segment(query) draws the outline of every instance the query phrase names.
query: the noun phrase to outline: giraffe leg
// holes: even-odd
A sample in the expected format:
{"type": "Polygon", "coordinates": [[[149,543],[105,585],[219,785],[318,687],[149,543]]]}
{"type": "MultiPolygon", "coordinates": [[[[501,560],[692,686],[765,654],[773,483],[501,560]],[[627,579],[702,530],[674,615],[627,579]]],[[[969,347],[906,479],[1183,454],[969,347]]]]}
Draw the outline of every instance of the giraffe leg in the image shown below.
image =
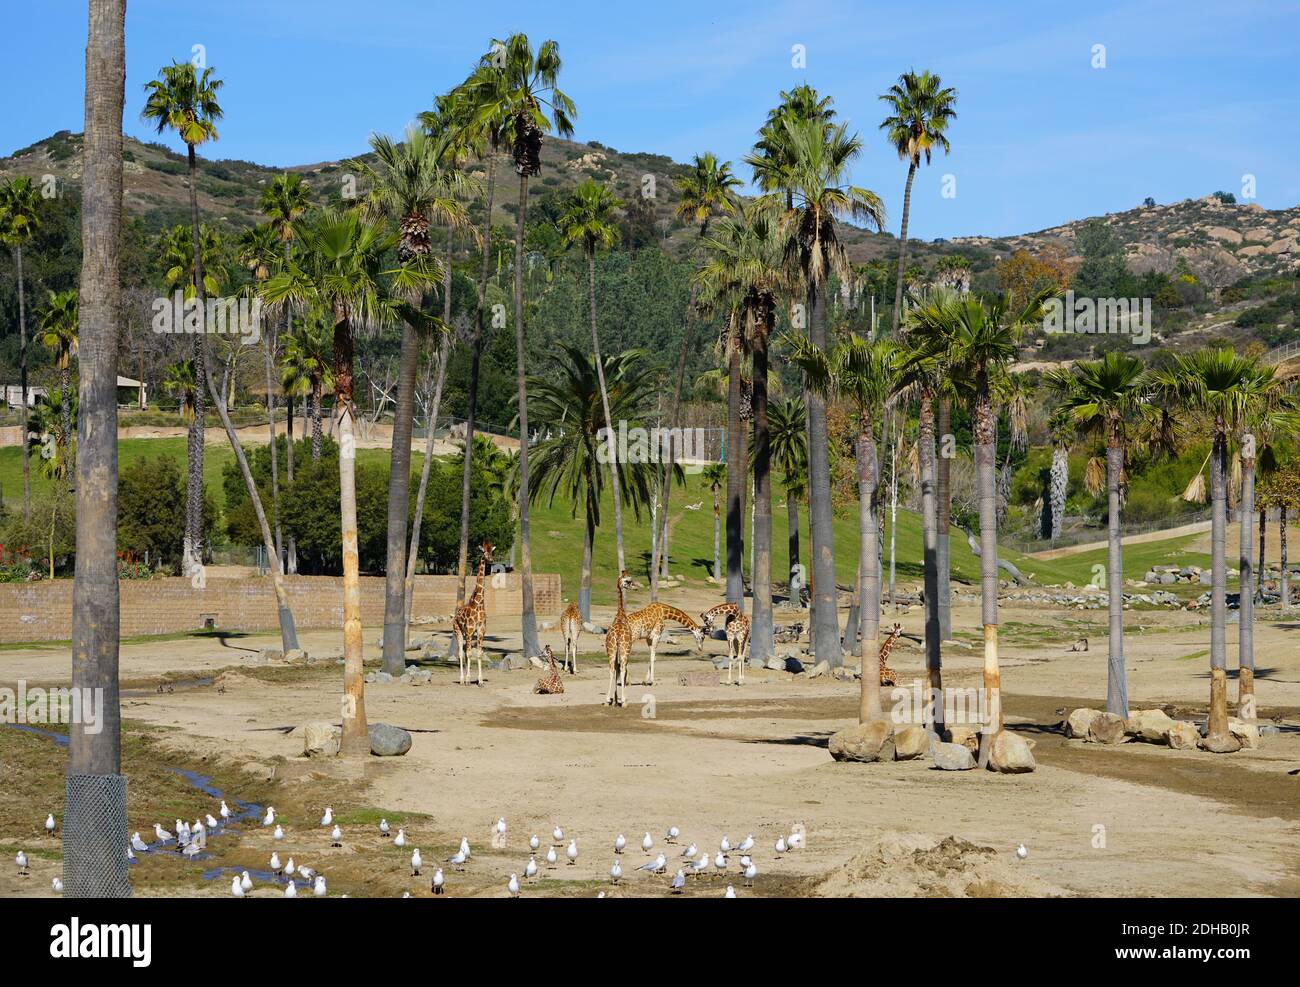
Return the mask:
{"type": "Polygon", "coordinates": [[[457,645],[458,668],[459,684],[461,685],[465,684],[464,660],[465,648],[465,637],[459,627],[454,629],[454,634],[457,645]]]}
{"type": "Polygon", "coordinates": [[[607,691],[607,695],[606,704],[613,706],[615,701],[616,677],[616,659],[611,655],[609,659],[609,687],[607,691]]]}
{"type": "Polygon", "coordinates": [[[483,648],[483,642],[484,632],[481,624],[477,632],[477,646],[476,650],[477,656],[477,685],[482,686],[482,670],[483,648]]]}
{"type": "Polygon", "coordinates": [[[658,635],[652,634],[648,637],[649,651],[649,664],[644,684],[651,685],[654,683],[654,670],[656,650],[658,635]]]}

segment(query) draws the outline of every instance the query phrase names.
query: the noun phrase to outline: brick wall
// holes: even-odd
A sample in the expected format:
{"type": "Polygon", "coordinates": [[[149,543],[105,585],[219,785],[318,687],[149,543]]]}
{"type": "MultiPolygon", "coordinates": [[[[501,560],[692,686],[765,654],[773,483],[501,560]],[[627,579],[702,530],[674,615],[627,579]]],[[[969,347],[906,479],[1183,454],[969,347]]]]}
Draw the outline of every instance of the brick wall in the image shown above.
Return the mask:
{"type": "MultiPolygon", "coordinates": [[[[217,628],[230,630],[277,631],[278,618],[271,578],[210,578],[203,590],[193,588],[188,578],[167,577],[148,580],[125,580],[120,583],[121,636],[125,637],[193,631],[204,627],[203,615],[215,615],[217,628]]],[[[72,579],[31,583],[0,585],[0,642],[12,643],[70,639],[72,579]]],[[[298,629],[340,627],[342,622],[342,577],[285,577],[298,629]]],[[[455,604],[456,580],[452,575],[434,575],[415,577],[414,616],[451,615],[455,604]]],[[[485,603],[488,615],[519,616],[521,603],[519,576],[513,573],[496,577],[505,581],[500,589],[485,585],[485,603]]],[[[557,616],[561,608],[561,580],[558,574],[534,574],[535,609],[539,617],[557,616]]],[[[363,623],[367,630],[382,628],[384,583],[383,577],[361,577],[363,623]]]]}

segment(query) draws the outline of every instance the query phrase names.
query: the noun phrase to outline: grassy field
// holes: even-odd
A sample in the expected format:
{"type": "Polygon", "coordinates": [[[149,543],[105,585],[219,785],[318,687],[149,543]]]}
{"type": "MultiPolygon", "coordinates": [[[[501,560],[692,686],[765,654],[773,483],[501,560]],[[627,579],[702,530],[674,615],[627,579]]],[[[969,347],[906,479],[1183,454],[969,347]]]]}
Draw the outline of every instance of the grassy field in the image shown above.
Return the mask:
{"type": "MultiPolygon", "coordinates": [[[[707,579],[712,563],[713,541],[712,493],[697,474],[672,491],[672,533],[670,543],[673,574],[700,583],[707,579]]],[[[562,574],[566,596],[576,596],[581,564],[582,520],[572,515],[572,505],[558,499],[553,505],[543,500],[533,505],[532,522],[534,569],[562,574]]],[[[1094,566],[1106,563],[1106,550],[1101,548],[1048,562],[1005,550],[1002,555],[1036,583],[1084,585],[1094,578],[1094,566]]],[[[1187,546],[1199,536],[1185,535],[1164,540],[1133,545],[1125,548],[1125,578],[1138,579],[1154,564],[1209,566],[1209,555],[1188,551],[1187,546]]],[[[921,579],[922,539],[919,515],[899,509],[897,537],[898,587],[911,590],[921,579]]],[[[594,598],[599,602],[612,602],[616,565],[612,503],[606,498],[594,552],[594,598]]],[[[850,503],[837,509],[835,521],[836,568],[840,583],[850,583],[856,566],[857,540],[856,505],[850,503]]],[[[183,473],[186,446],[184,437],[160,439],[124,439],[119,444],[120,466],[164,453],[175,458],[183,473]]],[[[631,571],[637,579],[646,579],[650,554],[649,515],[637,518],[629,512],[625,518],[625,549],[631,571]]],[[[787,524],[784,494],[778,490],[773,497],[773,578],[784,582],[787,574],[787,524]]],[[[7,508],[14,511],[21,503],[21,460],[18,448],[0,448],[0,482],[7,508]]],[[[963,532],[954,528],[951,535],[953,577],[971,584],[978,583],[978,559],[970,552],[963,532]]],[[[205,483],[219,505],[223,503],[222,469],[234,456],[225,445],[209,445],[205,459],[205,483]]],[[[359,449],[358,462],[388,464],[387,450],[359,449]]],[[[804,564],[808,564],[807,508],[801,510],[800,546],[804,564]]],[[[32,472],[33,497],[40,498],[51,482],[32,472]]],[[[422,457],[413,455],[413,470],[418,471],[422,457]]],[[[886,563],[887,567],[889,530],[886,516],[886,563]]]]}

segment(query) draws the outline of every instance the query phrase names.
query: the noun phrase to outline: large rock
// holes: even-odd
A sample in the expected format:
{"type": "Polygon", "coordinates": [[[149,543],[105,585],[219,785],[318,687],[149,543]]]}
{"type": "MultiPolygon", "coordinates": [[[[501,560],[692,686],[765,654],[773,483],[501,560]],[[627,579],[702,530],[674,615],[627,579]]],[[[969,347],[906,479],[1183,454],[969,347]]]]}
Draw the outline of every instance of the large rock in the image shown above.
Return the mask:
{"type": "MultiPolygon", "coordinates": [[[[786,659],[777,655],[772,655],[767,658],[762,667],[775,671],[784,671],[786,668],[786,659]]],[[[751,667],[754,667],[751,660],[751,667]]]]}
{"type": "Polygon", "coordinates": [[[976,760],[970,749],[962,744],[936,741],[930,745],[929,752],[934,762],[936,768],[949,771],[970,770],[976,768],[976,760]]]}
{"type": "Polygon", "coordinates": [[[264,661],[279,661],[284,659],[284,652],[280,649],[267,647],[261,649],[259,653],[259,658],[264,661]]]}
{"type": "Polygon", "coordinates": [[[1026,773],[1035,770],[1036,764],[1029,745],[1025,739],[1005,729],[998,732],[993,739],[990,747],[988,765],[989,769],[1002,773],[1026,773]]]}
{"type": "Polygon", "coordinates": [[[892,726],[888,721],[878,720],[856,725],[831,736],[827,747],[834,760],[842,761],[868,762],[891,759],[893,755],[893,745],[890,741],[892,726]]]}
{"type": "Polygon", "coordinates": [[[1229,718],[1229,729],[1231,734],[1241,745],[1242,749],[1257,749],[1260,745],[1260,734],[1257,725],[1236,718],[1229,718]]]}
{"type": "Polygon", "coordinates": [[[1146,710],[1131,711],[1127,724],[1127,733],[1147,742],[1162,743],[1166,742],[1166,736],[1174,722],[1162,709],[1150,709],[1146,710]]]}
{"type": "Polygon", "coordinates": [[[335,756],[339,753],[341,737],[341,729],[328,722],[319,721],[306,723],[303,728],[304,736],[304,755],[309,757],[318,756],[335,756]]]}
{"type": "Polygon", "coordinates": [[[369,739],[372,754],[376,756],[399,756],[405,754],[410,748],[412,744],[412,738],[410,733],[402,728],[382,723],[377,723],[369,725],[369,739]]]}
{"type": "Polygon", "coordinates": [[[895,732],[894,738],[895,754],[895,760],[909,760],[918,758],[927,751],[929,740],[929,735],[925,727],[918,725],[909,725],[895,732]]]}
{"type": "Polygon", "coordinates": [[[1188,721],[1175,721],[1166,734],[1166,738],[1169,748],[1183,750],[1194,750],[1198,748],[1200,741],[1200,735],[1195,724],[1188,721]]]}
{"type": "Polygon", "coordinates": [[[1087,737],[1092,720],[1101,714],[1100,710],[1089,708],[1079,708],[1072,711],[1067,717],[1065,733],[1067,737],[1079,739],[1087,737]]]}
{"type": "Polygon", "coordinates": [[[305,663],[309,661],[306,651],[300,648],[294,648],[283,653],[284,660],[289,663],[305,663]]]}
{"type": "Polygon", "coordinates": [[[809,678],[816,678],[829,674],[831,669],[828,661],[824,659],[817,662],[809,674],[809,678]]]}
{"type": "Polygon", "coordinates": [[[1090,722],[1086,738],[1090,742],[1104,744],[1121,744],[1127,740],[1125,719],[1113,713],[1101,711],[1090,722]]]}
{"type": "Polygon", "coordinates": [[[1241,750],[1241,742],[1230,733],[1220,737],[1207,736],[1201,741],[1201,745],[1204,750],[1214,753],[1232,753],[1241,750]]]}
{"type": "Polygon", "coordinates": [[[973,754],[978,752],[979,746],[979,731],[977,727],[970,725],[953,725],[945,731],[945,739],[951,744],[963,746],[973,754]]]}

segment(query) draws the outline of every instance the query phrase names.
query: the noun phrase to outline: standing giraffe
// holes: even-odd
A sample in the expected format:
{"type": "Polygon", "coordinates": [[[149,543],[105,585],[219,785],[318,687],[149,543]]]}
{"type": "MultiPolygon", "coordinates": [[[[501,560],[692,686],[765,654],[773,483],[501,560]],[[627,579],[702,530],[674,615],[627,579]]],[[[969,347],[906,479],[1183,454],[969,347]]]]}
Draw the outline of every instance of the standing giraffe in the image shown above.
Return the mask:
{"type": "Polygon", "coordinates": [[[744,614],[739,612],[727,619],[725,631],[728,645],[728,675],[727,684],[731,683],[733,665],[738,663],[737,676],[737,685],[743,685],[746,663],[745,650],[748,646],[752,622],[744,614]]]}
{"type": "Polygon", "coordinates": [[[581,613],[577,603],[571,601],[563,612],[561,619],[561,627],[565,644],[565,655],[564,668],[572,674],[576,674],[576,660],[578,648],[578,639],[583,630],[581,613]]]}
{"type": "Polygon", "coordinates": [[[626,706],[626,675],[632,640],[631,627],[625,608],[624,590],[632,585],[632,580],[623,569],[617,582],[618,598],[618,607],[613,620],[605,636],[605,645],[610,671],[610,685],[606,702],[611,705],[626,706]]]}
{"type": "Polygon", "coordinates": [[[887,636],[880,646],[879,657],[879,671],[881,686],[897,686],[897,673],[888,667],[887,662],[890,653],[895,643],[902,631],[902,623],[895,622],[887,636]]]}
{"type": "Polygon", "coordinates": [[[736,604],[725,602],[716,605],[701,613],[700,618],[702,633],[707,636],[718,621],[722,620],[724,626],[734,617],[743,613],[742,609],[736,604]]]}
{"type": "Polygon", "coordinates": [[[644,637],[650,649],[649,669],[644,684],[649,685],[654,684],[654,669],[657,644],[663,634],[666,620],[675,621],[688,629],[696,641],[697,649],[703,649],[704,631],[698,623],[682,610],[660,602],[654,602],[628,615],[633,641],[644,637]]]}
{"type": "Polygon", "coordinates": [[[453,629],[458,645],[460,672],[460,684],[467,684],[470,657],[469,648],[471,642],[475,642],[477,650],[477,684],[482,685],[482,644],[486,626],[484,595],[485,566],[491,561],[495,546],[489,541],[480,546],[481,555],[478,567],[475,587],[467,602],[456,608],[453,618],[453,629]]]}

